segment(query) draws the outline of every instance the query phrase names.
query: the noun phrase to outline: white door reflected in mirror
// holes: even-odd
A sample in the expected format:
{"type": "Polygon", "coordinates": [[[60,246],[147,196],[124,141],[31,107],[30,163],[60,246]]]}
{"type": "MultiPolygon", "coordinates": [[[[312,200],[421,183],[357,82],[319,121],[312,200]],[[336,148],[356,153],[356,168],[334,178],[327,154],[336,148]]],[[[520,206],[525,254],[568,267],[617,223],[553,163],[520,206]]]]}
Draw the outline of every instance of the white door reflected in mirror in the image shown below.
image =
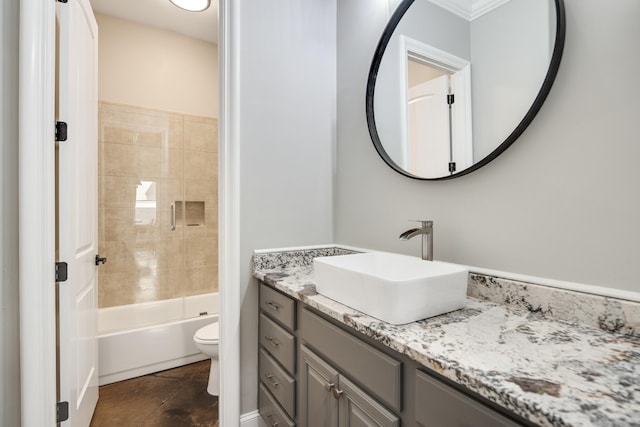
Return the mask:
{"type": "Polygon", "coordinates": [[[465,83],[465,75],[468,71],[468,63],[461,70],[450,64],[447,69],[431,64],[437,62],[431,57],[427,63],[414,52],[408,52],[406,64],[407,76],[406,100],[407,106],[407,136],[403,143],[406,147],[406,156],[403,160],[403,166],[413,175],[425,177],[438,177],[453,173],[460,168],[471,166],[472,136],[466,129],[467,124],[471,123],[471,109],[466,106],[470,98],[469,87],[465,83]]]}
{"type": "Polygon", "coordinates": [[[449,76],[445,74],[407,88],[408,98],[408,119],[407,123],[408,131],[408,150],[407,168],[410,173],[421,176],[427,176],[433,172],[438,176],[446,174],[450,158],[450,149],[451,145],[450,136],[451,123],[449,119],[449,107],[447,103],[447,96],[449,92],[449,76]]]}

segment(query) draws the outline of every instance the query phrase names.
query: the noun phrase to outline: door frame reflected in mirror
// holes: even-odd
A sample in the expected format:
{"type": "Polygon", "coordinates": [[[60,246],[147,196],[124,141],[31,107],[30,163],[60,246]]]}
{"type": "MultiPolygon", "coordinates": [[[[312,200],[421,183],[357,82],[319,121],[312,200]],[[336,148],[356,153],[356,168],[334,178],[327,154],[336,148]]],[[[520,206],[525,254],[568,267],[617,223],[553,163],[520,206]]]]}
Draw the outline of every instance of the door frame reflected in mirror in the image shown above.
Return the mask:
{"type": "MultiPolygon", "coordinates": [[[[452,110],[449,104],[448,135],[446,143],[448,152],[446,162],[441,166],[444,170],[453,171],[471,166],[473,162],[472,132],[471,63],[467,60],[402,34],[399,38],[401,56],[399,62],[400,92],[401,100],[399,112],[401,122],[408,124],[401,127],[400,144],[402,149],[410,151],[413,146],[421,143],[414,140],[411,135],[411,123],[408,105],[411,101],[409,72],[408,61],[413,60],[432,68],[443,71],[450,75],[450,83],[449,94],[455,94],[455,103],[457,108],[452,110]]],[[[426,174],[418,173],[422,168],[418,166],[422,161],[407,157],[403,159],[404,164],[400,165],[405,171],[425,178],[426,174]]],[[[447,97],[443,97],[441,103],[447,104],[447,97]]],[[[434,163],[427,160],[428,165],[434,163]]]]}

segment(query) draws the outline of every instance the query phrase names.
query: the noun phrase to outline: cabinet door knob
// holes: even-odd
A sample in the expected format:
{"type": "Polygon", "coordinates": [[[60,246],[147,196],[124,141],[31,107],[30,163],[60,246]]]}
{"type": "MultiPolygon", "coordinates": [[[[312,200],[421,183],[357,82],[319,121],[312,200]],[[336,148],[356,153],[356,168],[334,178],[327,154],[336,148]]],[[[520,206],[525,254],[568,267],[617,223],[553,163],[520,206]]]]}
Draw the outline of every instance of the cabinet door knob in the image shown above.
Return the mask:
{"type": "Polygon", "coordinates": [[[343,391],[341,390],[336,389],[338,388],[333,388],[332,392],[335,399],[338,400],[342,397],[343,393],[343,391]]]}
{"type": "Polygon", "coordinates": [[[279,310],[280,306],[274,302],[268,301],[264,303],[270,308],[276,311],[279,310]]]}
{"type": "Polygon", "coordinates": [[[274,379],[274,375],[272,374],[265,374],[265,376],[269,381],[269,382],[274,388],[278,386],[279,384],[279,382],[278,381],[274,379]]]}
{"type": "Polygon", "coordinates": [[[280,344],[279,340],[272,336],[265,336],[265,338],[269,343],[275,347],[278,347],[280,344]]]}
{"type": "Polygon", "coordinates": [[[335,385],[334,383],[330,383],[328,382],[324,384],[324,387],[327,392],[331,392],[335,385]]]}
{"type": "Polygon", "coordinates": [[[267,415],[267,418],[270,424],[268,424],[272,427],[275,427],[279,425],[278,421],[274,421],[272,420],[273,414],[271,414],[271,413],[267,415]]]}

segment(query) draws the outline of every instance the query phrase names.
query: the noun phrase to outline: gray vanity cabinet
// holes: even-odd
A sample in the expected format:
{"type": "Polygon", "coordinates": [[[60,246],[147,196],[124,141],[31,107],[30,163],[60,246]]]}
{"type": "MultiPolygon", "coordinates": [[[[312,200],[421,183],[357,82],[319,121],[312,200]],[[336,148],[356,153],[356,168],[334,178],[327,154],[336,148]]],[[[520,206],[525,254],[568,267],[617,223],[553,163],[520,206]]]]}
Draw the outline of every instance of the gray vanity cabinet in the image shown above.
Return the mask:
{"type": "Polygon", "coordinates": [[[294,300],[272,289],[264,284],[260,284],[259,347],[259,392],[258,397],[259,411],[264,421],[271,426],[295,426],[296,406],[296,341],[295,332],[296,328],[295,315],[296,304],[294,300]]]}
{"type": "Polygon", "coordinates": [[[398,417],[386,409],[369,395],[304,345],[300,347],[301,357],[300,424],[311,427],[370,427],[374,426],[387,427],[398,427],[400,422],[398,417]]]}
{"type": "Polygon", "coordinates": [[[416,370],[415,395],[416,420],[419,426],[426,427],[515,427],[521,425],[503,416],[497,412],[450,387],[427,373],[416,370]]]}
{"type": "Polygon", "coordinates": [[[299,335],[301,343],[300,347],[301,385],[300,400],[301,425],[335,426],[344,427],[368,426],[391,427],[400,426],[400,418],[386,407],[400,411],[401,395],[402,365],[398,360],[385,354],[305,308],[300,311],[300,322],[299,335]]]}
{"type": "Polygon", "coordinates": [[[513,427],[533,424],[440,377],[414,361],[364,336],[261,282],[260,286],[259,347],[259,412],[268,426],[309,427],[398,427],[402,426],[441,427],[513,427]]]}

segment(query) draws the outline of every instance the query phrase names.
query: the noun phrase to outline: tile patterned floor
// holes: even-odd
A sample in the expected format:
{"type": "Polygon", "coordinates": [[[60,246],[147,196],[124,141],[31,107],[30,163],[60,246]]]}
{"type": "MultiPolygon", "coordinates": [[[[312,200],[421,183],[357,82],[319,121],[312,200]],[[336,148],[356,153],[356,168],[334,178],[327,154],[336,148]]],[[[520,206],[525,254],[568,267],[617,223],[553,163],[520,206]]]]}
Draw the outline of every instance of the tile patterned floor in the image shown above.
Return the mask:
{"type": "Polygon", "coordinates": [[[210,395],[206,391],[210,362],[208,360],[100,387],[99,392],[99,400],[90,427],[218,427],[218,398],[210,395]]]}

